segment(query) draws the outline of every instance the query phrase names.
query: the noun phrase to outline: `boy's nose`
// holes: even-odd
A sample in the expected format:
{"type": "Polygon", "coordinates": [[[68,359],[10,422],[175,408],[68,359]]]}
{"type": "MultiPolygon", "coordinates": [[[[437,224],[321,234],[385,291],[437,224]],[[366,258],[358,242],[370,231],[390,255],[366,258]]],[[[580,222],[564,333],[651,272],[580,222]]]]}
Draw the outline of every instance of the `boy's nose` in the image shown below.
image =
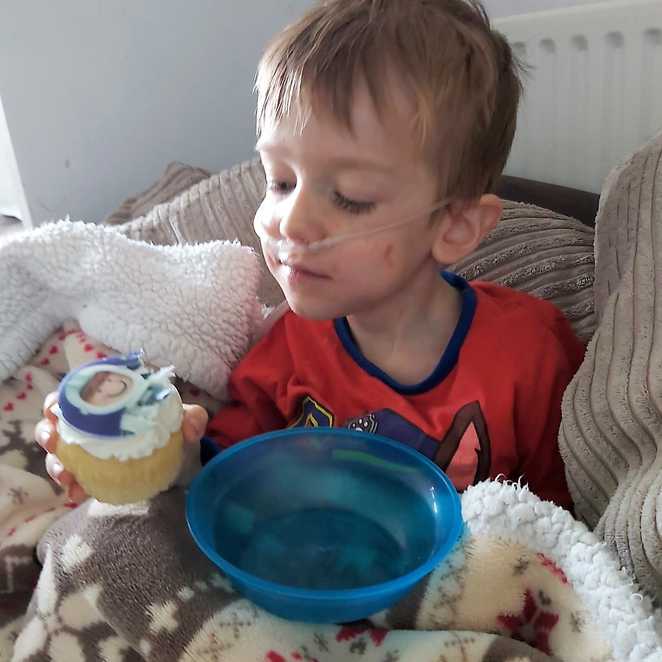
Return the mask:
{"type": "Polygon", "coordinates": [[[321,230],[315,220],[316,216],[313,202],[305,191],[294,191],[283,206],[279,229],[281,236],[291,241],[305,244],[322,239],[321,230]]]}

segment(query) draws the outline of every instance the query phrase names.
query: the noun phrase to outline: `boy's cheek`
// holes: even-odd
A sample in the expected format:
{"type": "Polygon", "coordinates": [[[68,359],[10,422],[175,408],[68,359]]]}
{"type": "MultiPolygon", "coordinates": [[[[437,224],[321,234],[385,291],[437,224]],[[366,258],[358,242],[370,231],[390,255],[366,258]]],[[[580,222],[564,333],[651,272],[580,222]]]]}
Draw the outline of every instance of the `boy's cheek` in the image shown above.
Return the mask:
{"type": "Polygon", "coordinates": [[[383,258],[385,267],[389,269],[394,266],[394,258],[393,260],[394,246],[388,243],[384,250],[383,254],[383,258]]]}

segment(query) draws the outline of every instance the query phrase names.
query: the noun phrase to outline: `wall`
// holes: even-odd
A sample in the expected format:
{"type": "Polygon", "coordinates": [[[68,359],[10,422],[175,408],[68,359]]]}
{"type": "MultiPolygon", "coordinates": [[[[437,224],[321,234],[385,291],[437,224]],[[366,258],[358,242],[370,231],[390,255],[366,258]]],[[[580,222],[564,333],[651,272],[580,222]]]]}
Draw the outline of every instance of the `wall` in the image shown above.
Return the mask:
{"type": "Polygon", "coordinates": [[[71,214],[72,219],[99,220],[125,197],[152,184],[169,161],[178,160],[216,170],[251,156],[254,144],[253,75],[262,48],[272,34],[311,4],[309,0],[198,0],[194,2],[75,0],[52,2],[45,0],[3,0],[0,10],[0,95],[34,224],[71,214]]]}
{"type": "Polygon", "coordinates": [[[4,227],[3,221],[4,217],[13,217],[24,219],[30,216],[24,196],[13,147],[5,118],[2,102],[0,98],[0,228],[4,227]]]}
{"type": "Polygon", "coordinates": [[[530,12],[590,4],[611,0],[482,0],[485,7],[491,17],[501,17],[530,12]]]}
{"type": "Polygon", "coordinates": [[[662,129],[662,87],[651,82],[662,80],[662,2],[658,0],[624,0],[550,12],[540,21],[541,14],[516,15],[495,20],[495,25],[510,41],[516,54],[529,66],[524,82],[524,94],[519,112],[516,137],[506,171],[517,176],[599,192],[608,173],[638,148],[662,129]]]}

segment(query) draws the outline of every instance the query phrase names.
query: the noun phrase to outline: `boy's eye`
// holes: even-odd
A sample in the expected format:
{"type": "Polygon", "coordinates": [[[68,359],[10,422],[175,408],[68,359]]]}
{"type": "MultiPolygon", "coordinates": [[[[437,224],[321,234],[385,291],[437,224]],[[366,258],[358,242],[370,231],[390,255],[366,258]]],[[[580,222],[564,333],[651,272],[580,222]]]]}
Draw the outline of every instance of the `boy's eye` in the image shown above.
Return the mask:
{"type": "Polygon", "coordinates": [[[278,195],[283,195],[293,191],[294,185],[288,182],[280,180],[270,180],[267,186],[268,190],[278,195]]]}
{"type": "Polygon", "coordinates": [[[352,214],[358,214],[370,212],[375,206],[375,202],[365,201],[358,201],[352,200],[335,191],[333,194],[334,203],[340,208],[352,214]]]}

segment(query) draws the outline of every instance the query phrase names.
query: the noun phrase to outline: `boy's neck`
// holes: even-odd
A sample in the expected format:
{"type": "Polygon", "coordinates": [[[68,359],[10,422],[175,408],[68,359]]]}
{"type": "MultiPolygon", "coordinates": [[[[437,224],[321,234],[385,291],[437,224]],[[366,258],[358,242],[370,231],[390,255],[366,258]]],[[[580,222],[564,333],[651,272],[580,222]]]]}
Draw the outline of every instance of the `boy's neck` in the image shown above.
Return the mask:
{"type": "Polygon", "coordinates": [[[438,265],[432,261],[415,274],[408,286],[372,308],[346,317],[355,341],[365,357],[399,383],[408,385],[420,383],[434,371],[456,327],[461,311],[461,294],[440,276],[438,265]]]}

